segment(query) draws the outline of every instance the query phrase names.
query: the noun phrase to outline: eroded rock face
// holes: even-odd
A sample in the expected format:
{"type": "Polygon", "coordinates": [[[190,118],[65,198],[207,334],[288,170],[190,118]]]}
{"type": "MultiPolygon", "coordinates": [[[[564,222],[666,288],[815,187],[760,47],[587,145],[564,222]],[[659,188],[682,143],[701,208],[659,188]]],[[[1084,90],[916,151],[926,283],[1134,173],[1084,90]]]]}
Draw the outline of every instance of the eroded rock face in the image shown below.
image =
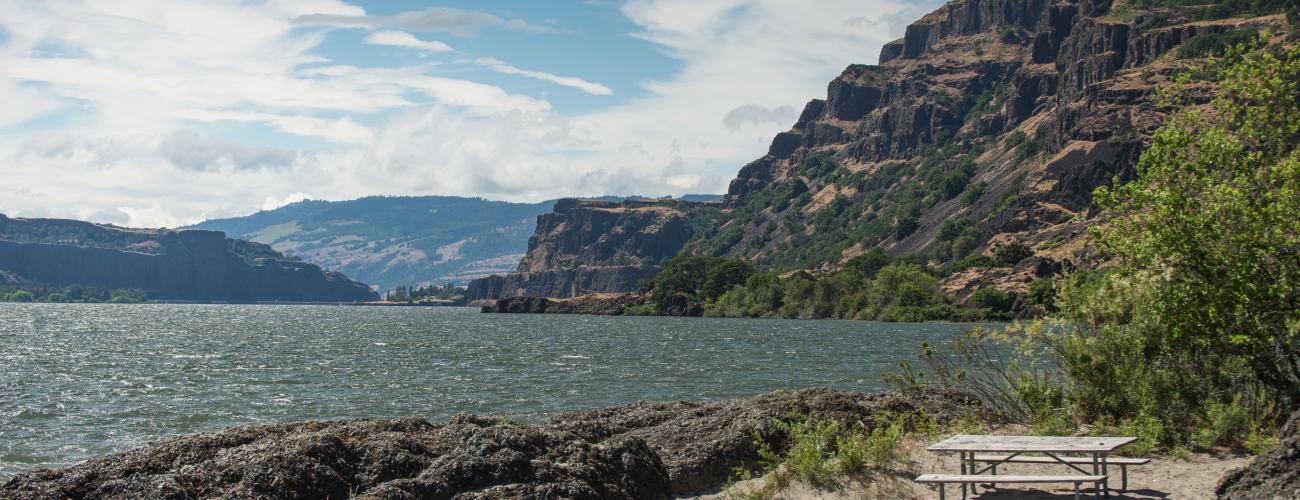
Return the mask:
{"type": "Polygon", "coordinates": [[[357,498],[446,499],[564,498],[585,499],[656,499],[710,489],[721,485],[731,471],[758,458],[754,438],[756,434],[778,449],[789,446],[776,421],[790,421],[804,415],[873,427],[880,416],[895,415],[907,418],[921,410],[942,423],[958,418],[976,402],[965,394],[935,390],[871,395],[822,389],[779,391],[748,399],[700,402],[643,402],[598,410],[561,414],[539,425],[521,425],[500,419],[461,414],[446,424],[434,424],[420,418],[372,419],[242,426],[219,432],[174,437],[63,469],[28,471],[0,486],[0,499],[125,498],[240,498],[313,499],[357,498]]]}
{"type": "Polygon", "coordinates": [[[689,220],[699,208],[715,204],[667,199],[611,201],[565,199],[557,202],[552,213],[539,216],[536,231],[529,241],[529,247],[516,272],[472,281],[466,291],[470,300],[525,296],[558,298],[608,292],[629,292],[637,289],[641,282],[655,275],[663,261],[677,254],[695,234],[689,220]]]}
{"type": "MultiPolygon", "coordinates": [[[[825,99],[811,101],[790,130],[777,134],[768,153],[744,166],[729,186],[725,213],[716,231],[688,245],[688,252],[731,255],[783,272],[794,267],[831,270],[876,246],[895,256],[925,254],[939,263],[957,261],[973,253],[991,254],[996,244],[1018,240],[1046,259],[1081,261],[1087,227],[1101,222],[1091,204],[1094,188],[1132,178],[1139,156],[1169,110],[1153,104],[1153,93],[1177,72],[1204,65],[1203,59],[1180,59],[1171,53],[1192,38],[1239,30],[1261,30],[1284,23],[1281,15],[1195,21],[1178,8],[1136,9],[1131,16],[1111,16],[1110,3],[1092,0],[953,0],[908,26],[903,37],[882,47],[877,65],[851,64],[828,85],[825,99]],[[952,240],[939,241],[939,230],[948,220],[973,229],[962,255],[956,255],[952,240]],[[806,258],[808,242],[843,245],[844,250],[806,258]]],[[[1190,100],[1209,99],[1211,88],[1188,87],[1190,100]]]]}
{"type": "Polygon", "coordinates": [[[1247,467],[1229,472],[1220,482],[1215,491],[1222,500],[1267,500],[1300,498],[1300,411],[1291,416],[1288,422],[1283,428],[1277,448],[1270,452],[1259,456],[1247,467]]]}
{"type": "Polygon", "coordinates": [[[349,301],[378,299],[378,295],[366,285],[334,272],[285,256],[265,245],[226,237],[223,232],[203,230],[132,229],[70,220],[46,219],[0,218],[0,269],[29,280],[53,286],[90,285],[110,288],[141,289],[152,299],[243,302],[266,301],[349,301]]]}

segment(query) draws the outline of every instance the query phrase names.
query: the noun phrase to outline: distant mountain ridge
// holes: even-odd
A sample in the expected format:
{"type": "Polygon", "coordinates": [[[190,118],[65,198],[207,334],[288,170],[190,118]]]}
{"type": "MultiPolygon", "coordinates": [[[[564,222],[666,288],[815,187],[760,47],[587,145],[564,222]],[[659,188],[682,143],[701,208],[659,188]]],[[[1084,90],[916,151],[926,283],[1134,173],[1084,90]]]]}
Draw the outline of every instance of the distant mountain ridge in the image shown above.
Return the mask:
{"type": "Polygon", "coordinates": [[[125,228],[73,220],[9,218],[0,213],[0,269],[32,282],[51,286],[86,285],[110,288],[143,290],[150,299],[237,302],[281,301],[302,302],[345,302],[376,299],[377,295],[365,284],[336,273],[282,254],[263,244],[230,238],[220,231],[125,228]]]}
{"type": "MultiPolygon", "coordinates": [[[[449,196],[372,196],[346,201],[307,200],[241,217],[209,220],[190,227],[223,231],[233,236],[259,242],[323,267],[344,273],[385,290],[404,285],[466,283],[475,278],[514,271],[527,249],[539,215],[550,213],[555,200],[529,204],[449,196]]],[[[684,200],[719,200],[719,195],[684,195],[684,200]]],[[[626,197],[606,196],[597,200],[622,200],[626,197]]]]}

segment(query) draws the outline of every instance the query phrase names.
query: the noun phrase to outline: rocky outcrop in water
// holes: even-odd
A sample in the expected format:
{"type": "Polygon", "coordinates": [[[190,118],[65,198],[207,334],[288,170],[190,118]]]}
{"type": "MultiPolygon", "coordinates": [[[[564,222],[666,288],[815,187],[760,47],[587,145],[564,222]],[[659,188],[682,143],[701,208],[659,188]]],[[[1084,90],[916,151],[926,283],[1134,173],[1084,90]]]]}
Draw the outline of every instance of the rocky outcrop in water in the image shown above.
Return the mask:
{"type": "Polygon", "coordinates": [[[265,245],[226,237],[223,232],[200,230],[131,229],[70,220],[10,218],[0,215],[0,269],[30,281],[52,286],[89,285],[109,288],[142,289],[151,299],[237,302],[280,301],[310,302],[371,300],[379,298],[368,286],[337,273],[285,256],[265,245]]]}
{"type": "Polygon", "coordinates": [[[717,488],[733,468],[758,459],[754,433],[781,449],[786,439],[774,421],[794,419],[799,414],[873,427],[879,415],[911,415],[920,410],[942,422],[958,418],[974,401],[964,394],[936,391],[870,395],[821,389],[780,391],[749,399],[706,402],[640,403],[592,411],[561,414],[537,426],[463,414],[442,425],[417,418],[373,419],[243,426],[223,431],[170,438],[63,469],[26,471],[0,487],[0,499],[122,498],[394,498],[481,499],[498,498],[653,499],[717,488]]]}
{"type": "Polygon", "coordinates": [[[1228,472],[1215,490],[1221,500],[1264,500],[1300,498],[1300,412],[1293,414],[1282,430],[1277,448],[1255,458],[1248,467],[1228,472]]]}
{"type": "Polygon", "coordinates": [[[707,217],[706,212],[717,204],[667,199],[633,199],[616,202],[596,200],[564,199],[556,202],[552,213],[539,216],[535,233],[529,240],[528,250],[515,273],[478,279],[468,284],[467,295],[468,300],[478,300],[525,296],[536,297],[572,297],[593,293],[634,291],[645,280],[655,275],[663,261],[677,254],[694,235],[691,217],[707,217]]]}
{"type": "Polygon", "coordinates": [[[642,294],[632,293],[597,293],[577,297],[560,299],[532,296],[505,297],[481,308],[483,313],[580,314],[607,315],[622,315],[628,306],[642,304],[647,300],[642,294]]]}

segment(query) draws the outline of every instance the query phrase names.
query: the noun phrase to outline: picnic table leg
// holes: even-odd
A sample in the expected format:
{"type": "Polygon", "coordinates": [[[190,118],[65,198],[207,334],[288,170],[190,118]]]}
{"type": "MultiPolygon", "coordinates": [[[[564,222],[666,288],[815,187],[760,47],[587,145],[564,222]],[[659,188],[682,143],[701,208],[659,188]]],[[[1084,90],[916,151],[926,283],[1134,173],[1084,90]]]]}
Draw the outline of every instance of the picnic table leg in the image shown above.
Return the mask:
{"type": "MultiPolygon", "coordinates": [[[[978,474],[978,469],[974,457],[976,452],[969,452],[968,457],[969,463],[968,469],[971,474],[978,474]]],[[[971,494],[974,495],[978,494],[977,487],[977,483],[971,483],[971,494]]]]}
{"type": "Polygon", "coordinates": [[[1127,490],[1127,464],[1120,464],[1122,472],[1122,483],[1121,492],[1126,494],[1127,490]]]}
{"type": "MultiPolygon", "coordinates": [[[[1092,457],[1092,469],[1093,475],[1099,475],[1100,471],[1099,454],[1093,452],[1092,457]]],[[[1094,496],[1100,496],[1100,482],[1096,482],[1094,485],[1094,496]]]]}
{"type": "MultiPolygon", "coordinates": [[[[966,476],[967,470],[966,453],[963,451],[959,452],[960,458],[959,457],[961,474],[966,476]]],[[[962,499],[965,500],[967,499],[967,492],[968,490],[967,485],[964,481],[962,484],[961,482],[962,494],[962,499]]]]}
{"type": "Polygon", "coordinates": [[[1074,486],[1074,498],[1075,500],[1079,500],[1080,498],[1080,483],[1076,482],[1075,482],[1073,486],[1074,486]]]}
{"type": "Polygon", "coordinates": [[[945,500],[945,497],[946,483],[939,483],[939,496],[940,500],[945,500]]]}
{"type": "Polygon", "coordinates": [[[1102,454],[1101,457],[1102,471],[1102,475],[1107,477],[1103,482],[1103,491],[1105,492],[1105,496],[1110,496],[1110,490],[1109,486],[1107,460],[1108,462],[1108,454],[1102,454]]]}

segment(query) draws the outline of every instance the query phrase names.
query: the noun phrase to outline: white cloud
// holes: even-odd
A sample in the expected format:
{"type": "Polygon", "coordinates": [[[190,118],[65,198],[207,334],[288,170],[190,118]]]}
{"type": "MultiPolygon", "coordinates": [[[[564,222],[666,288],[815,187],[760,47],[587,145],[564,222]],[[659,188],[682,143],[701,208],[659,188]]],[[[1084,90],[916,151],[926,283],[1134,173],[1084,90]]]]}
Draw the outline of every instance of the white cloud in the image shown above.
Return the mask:
{"type": "Polygon", "coordinates": [[[298,191],[279,199],[271,197],[266,198],[261,207],[262,210],[272,210],[287,205],[301,201],[310,199],[309,195],[300,191],[298,191]]]}
{"type": "MultiPolygon", "coordinates": [[[[898,0],[827,0],[815,8],[778,0],[631,0],[620,11],[640,28],[636,34],[680,61],[680,68],[668,77],[642,83],[644,93],[614,106],[580,114],[565,114],[543,99],[513,93],[505,88],[459,78],[433,61],[402,67],[357,67],[324,60],[318,52],[326,32],[312,25],[472,34],[488,27],[526,29],[492,14],[432,9],[389,16],[370,16],[358,7],[332,0],[247,2],[102,0],[89,5],[72,0],[20,1],[0,2],[0,23],[10,39],[0,46],[0,102],[27,104],[0,109],[0,198],[9,214],[76,217],[147,226],[188,224],[206,218],[237,215],[298,198],[342,199],[374,194],[446,194],[522,200],[581,195],[721,192],[741,165],[763,154],[774,133],[789,127],[807,99],[824,96],[827,82],[850,63],[874,63],[881,44],[901,33],[903,24],[921,13],[898,0]],[[229,123],[259,123],[281,133],[325,139],[327,146],[305,150],[221,133],[229,123]],[[78,114],[57,132],[22,132],[23,122],[72,108],[78,114]],[[54,42],[68,49],[58,58],[33,56],[36,47],[54,42]]],[[[609,88],[587,80],[516,68],[497,60],[484,60],[485,67],[603,95],[609,88]]]]}
{"type": "Polygon", "coordinates": [[[723,117],[723,124],[729,129],[734,130],[750,124],[756,124],[761,125],[771,123],[779,126],[790,125],[799,114],[799,110],[791,106],[783,106],[770,108],[755,104],[747,104],[728,111],[723,117]]]}
{"type": "Polygon", "coordinates": [[[375,29],[389,27],[422,33],[433,32],[443,32],[458,36],[473,36],[486,27],[498,27],[534,33],[551,33],[559,31],[552,27],[532,24],[520,19],[505,19],[485,12],[443,7],[433,7],[416,11],[406,11],[392,16],[359,14],[317,13],[302,15],[294,19],[295,23],[308,26],[324,26],[350,28],[375,29]]]}
{"type": "Polygon", "coordinates": [[[393,46],[416,49],[434,53],[438,53],[449,52],[453,50],[450,46],[445,43],[436,40],[430,41],[424,41],[417,38],[413,35],[409,33],[398,31],[378,31],[370,34],[364,39],[366,43],[377,45],[393,46]]]}
{"type": "Polygon", "coordinates": [[[0,129],[20,124],[28,120],[44,115],[62,108],[64,104],[60,99],[56,98],[41,90],[17,85],[12,82],[0,80],[0,93],[10,105],[0,105],[0,129]]]}
{"type": "Polygon", "coordinates": [[[346,144],[371,144],[375,142],[375,135],[370,129],[356,123],[349,118],[325,119],[306,116],[297,116],[263,113],[232,111],[185,110],[178,113],[179,117],[204,122],[229,121],[242,122],[257,122],[266,123],[284,132],[300,136],[319,137],[346,144]]]}
{"type": "Polygon", "coordinates": [[[614,92],[604,85],[574,77],[566,77],[544,72],[521,69],[494,58],[478,58],[474,63],[504,74],[517,75],[540,80],[578,89],[593,95],[610,95],[614,92]]]}

